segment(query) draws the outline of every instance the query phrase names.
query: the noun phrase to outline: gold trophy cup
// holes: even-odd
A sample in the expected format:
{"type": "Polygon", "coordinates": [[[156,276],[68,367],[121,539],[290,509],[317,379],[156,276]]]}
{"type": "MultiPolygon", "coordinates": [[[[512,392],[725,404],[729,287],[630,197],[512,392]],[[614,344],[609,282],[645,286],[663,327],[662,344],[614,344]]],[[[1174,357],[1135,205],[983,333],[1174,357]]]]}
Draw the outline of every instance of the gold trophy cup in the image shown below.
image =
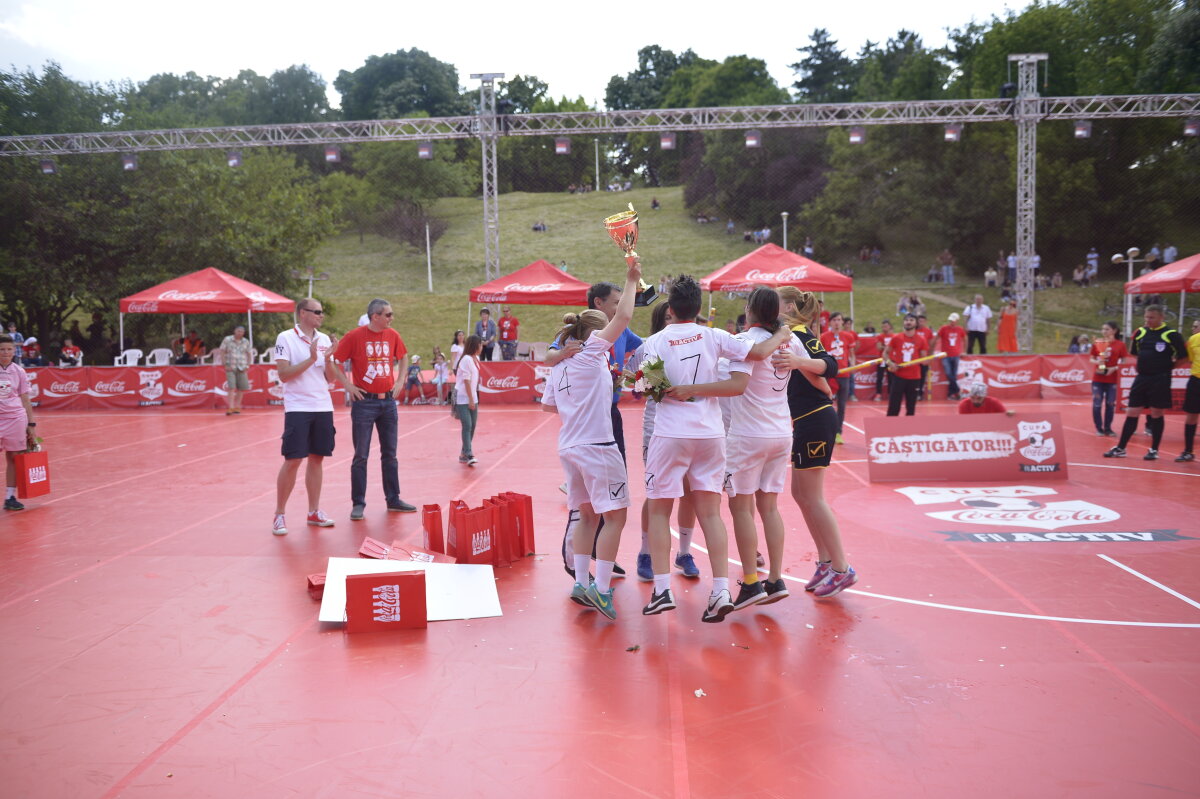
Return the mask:
{"type": "MultiPolygon", "coordinates": [[[[626,210],[605,218],[604,225],[610,237],[624,253],[626,258],[638,258],[635,248],[639,233],[639,218],[631,202],[626,210]]],[[[636,306],[649,306],[657,298],[655,289],[641,279],[635,302],[636,306]]]]}

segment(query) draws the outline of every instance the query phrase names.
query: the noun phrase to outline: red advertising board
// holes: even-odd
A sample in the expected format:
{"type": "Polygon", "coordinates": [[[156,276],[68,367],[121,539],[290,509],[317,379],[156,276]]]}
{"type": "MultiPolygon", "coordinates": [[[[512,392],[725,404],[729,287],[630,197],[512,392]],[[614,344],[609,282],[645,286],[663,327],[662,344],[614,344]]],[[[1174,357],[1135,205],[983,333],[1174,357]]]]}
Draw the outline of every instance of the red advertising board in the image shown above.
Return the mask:
{"type": "Polygon", "coordinates": [[[82,409],[87,407],[88,389],[86,368],[72,368],[68,369],[47,367],[27,370],[31,386],[30,401],[36,407],[51,409],[82,409]]]}
{"type": "Polygon", "coordinates": [[[944,416],[867,417],[865,421],[869,476],[872,482],[905,481],[916,483],[943,480],[968,481],[1051,479],[1067,479],[1067,457],[1064,432],[1059,413],[1020,413],[1010,417],[1004,414],[975,414],[944,416]]]}
{"type": "Polygon", "coordinates": [[[481,362],[480,389],[480,404],[506,404],[529,403],[537,400],[544,391],[544,384],[550,370],[539,362],[523,361],[481,362]]]}
{"type": "Polygon", "coordinates": [[[1040,378],[1041,398],[1087,398],[1091,396],[1091,378],[1095,367],[1087,354],[1041,355],[1041,373],[1040,378]]]}

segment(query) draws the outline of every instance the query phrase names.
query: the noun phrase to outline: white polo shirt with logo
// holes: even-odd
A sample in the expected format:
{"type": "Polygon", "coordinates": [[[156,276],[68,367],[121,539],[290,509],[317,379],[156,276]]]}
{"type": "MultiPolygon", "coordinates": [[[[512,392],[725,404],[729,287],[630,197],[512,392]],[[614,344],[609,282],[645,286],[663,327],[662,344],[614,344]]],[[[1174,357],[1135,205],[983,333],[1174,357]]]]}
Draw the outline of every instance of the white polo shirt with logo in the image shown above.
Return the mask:
{"type": "MultiPolygon", "coordinates": [[[[326,334],[316,331],[317,358],[314,364],[292,379],[283,383],[285,412],[301,411],[306,412],[333,412],[333,405],[328,382],[325,377],[326,355],[331,352],[332,342],[326,334]]],[[[310,357],[311,339],[301,333],[297,326],[279,334],[276,341],[274,360],[284,360],[293,365],[306,361],[310,357]]]]}

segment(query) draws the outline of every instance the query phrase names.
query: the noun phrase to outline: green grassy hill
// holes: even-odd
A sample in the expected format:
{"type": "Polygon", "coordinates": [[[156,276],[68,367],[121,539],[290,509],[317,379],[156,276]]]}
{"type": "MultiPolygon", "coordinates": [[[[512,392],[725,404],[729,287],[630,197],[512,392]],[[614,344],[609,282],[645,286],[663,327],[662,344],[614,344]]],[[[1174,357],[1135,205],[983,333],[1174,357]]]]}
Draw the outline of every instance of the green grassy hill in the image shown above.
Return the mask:
{"type": "MultiPolygon", "coordinates": [[[[723,224],[699,224],[684,210],[681,187],[615,193],[595,192],[580,195],[514,193],[499,197],[501,266],[505,275],[539,258],[558,265],[566,261],[570,273],[586,281],[621,281],[625,270],[621,254],[604,231],[602,220],[632,202],[642,216],[638,247],[648,282],[656,283],[661,275],[685,273],[702,276],[755,248],[742,240],[741,225],[729,236],[723,224]],[[535,233],[530,228],[541,220],[549,230],[535,233]],[[650,211],[652,197],[658,199],[663,208],[650,211]]],[[[435,344],[447,350],[455,330],[477,320],[478,305],[468,315],[467,291],[485,281],[481,198],[440,200],[431,211],[450,223],[446,233],[432,246],[432,293],[428,289],[426,252],[376,236],[348,233],[327,241],[316,254],[313,265],[332,276],[315,291],[333,309],[327,327],[341,333],[354,325],[370,299],[377,296],[390,300],[398,313],[396,325],[411,350],[427,357],[435,344]]],[[[895,317],[895,304],[901,290],[916,290],[926,304],[931,323],[936,329],[951,311],[960,311],[979,290],[995,310],[1000,292],[981,289],[984,264],[960,269],[956,287],[921,282],[940,246],[937,242],[912,241],[885,255],[884,263],[876,266],[859,262],[855,253],[822,252],[817,232],[817,260],[833,268],[852,265],[855,271],[854,313],[857,328],[895,317]]],[[[1072,334],[1095,331],[1104,320],[1122,315],[1102,308],[1120,303],[1120,276],[1110,275],[1100,288],[1081,289],[1069,284],[1072,264],[1043,266],[1051,271],[1063,271],[1070,288],[1037,292],[1035,349],[1040,352],[1064,352],[1072,334]]],[[[549,340],[555,333],[565,307],[516,306],[513,313],[521,320],[523,341],[549,340]]],[[[741,300],[714,296],[718,326],[742,312],[741,300]]],[[[849,295],[831,293],[824,298],[829,309],[850,312],[849,295]]],[[[635,316],[634,330],[646,333],[649,313],[640,310],[635,316]]],[[[791,228],[788,242],[794,249],[806,232],[791,228]]]]}

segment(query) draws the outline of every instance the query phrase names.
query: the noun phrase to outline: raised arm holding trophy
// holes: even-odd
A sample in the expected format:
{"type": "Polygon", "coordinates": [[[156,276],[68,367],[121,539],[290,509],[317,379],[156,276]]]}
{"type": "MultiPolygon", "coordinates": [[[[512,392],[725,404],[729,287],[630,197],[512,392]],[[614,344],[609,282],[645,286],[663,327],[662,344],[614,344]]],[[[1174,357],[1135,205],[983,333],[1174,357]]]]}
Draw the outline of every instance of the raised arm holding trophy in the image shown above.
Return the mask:
{"type": "MultiPolygon", "coordinates": [[[[610,237],[625,254],[626,260],[638,257],[635,248],[639,233],[639,216],[630,202],[627,210],[605,218],[604,224],[610,237]]],[[[635,305],[639,307],[648,306],[654,302],[657,297],[656,290],[640,278],[638,292],[635,299],[635,305]]]]}

